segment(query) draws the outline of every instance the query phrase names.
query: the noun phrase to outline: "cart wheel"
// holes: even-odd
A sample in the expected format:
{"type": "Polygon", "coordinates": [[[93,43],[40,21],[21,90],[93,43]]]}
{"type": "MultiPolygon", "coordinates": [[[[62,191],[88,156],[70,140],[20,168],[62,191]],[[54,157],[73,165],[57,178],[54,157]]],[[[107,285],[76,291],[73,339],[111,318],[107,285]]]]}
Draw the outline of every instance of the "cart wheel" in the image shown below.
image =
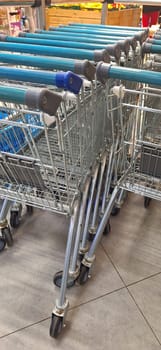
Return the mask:
{"type": "Polygon", "coordinates": [[[10,226],[14,228],[17,228],[18,227],[20,223],[19,216],[19,212],[17,211],[11,211],[10,216],[10,226]]]}
{"type": "Polygon", "coordinates": [[[0,251],[1,253],[4,249],[6,245],[6,241],[4,237],[3,239],[1,236],[0,241],[0,251]]]}
{"type": "Polygon", "coordinates": [[[115,206],[112,208],[111,215],[114,216],[118,215],[119,211],[120,213],[120,208],[115,206]]]}
{"type": "Polygon", "coordinates": [[[144,197],[144,208],[148,208],[150,204],[151,200],[152,199],[148,197],[144,197]]]}
{"type": "Polygon", "coordinates": [[[106,236],[110,233],[111,230],[111,226],[109,220],[103,232],[103,235],[106,236]]]}
{"type": "MultiPolygon", "coordinates": [[[[53,282],[56,286],[60,288],[61,287],[62,279],[63,271],[60,271],[56,273],[53,278],[53,282]]],[[[73,280],[73,279],[69,277],[67,281],[67,288],[70,288],[74,286],[75,282],[75,280],[73,280]]]]}
{"type": "Polygon", "coordinates": [[[52,317],[50,327],[50,336],[54,338],[57,338],[60,333],[61,333],[63,326],[63,317],[55,315],[56,314],[52,314],[52,317]]]}
{"type": "Polygon", "coordinates": [[[80,285],[85,284],[87,282],[89,274],[89,267],[86,266],[82,264],[80,266],[80,270],[79,281],[80,285]]]}
{"type": "Polygon", "coordinates": [[[2,229],[2,235],[3,235],[8,246],[11,247],[13,244],[13,238],[9,227],[6,227],[2,229]]]}
{"type": "Polygon", "coordinates": [[[32,215],[33,213],[33,207],[29,205],[26,206],[27,212],[28,215],[32,215]]]}
{"type": "Polygon", "coordinates": [[[84,254],[83,253],[79,253],[79,256],[78,257],[80,262],[83,260],[84,256],[84,254]]]}
{"type": "Polygon", "coordinates": [[[92,242],[94,240],[95,234],[89,232],[88,235],[88,241],[92,242]]]}

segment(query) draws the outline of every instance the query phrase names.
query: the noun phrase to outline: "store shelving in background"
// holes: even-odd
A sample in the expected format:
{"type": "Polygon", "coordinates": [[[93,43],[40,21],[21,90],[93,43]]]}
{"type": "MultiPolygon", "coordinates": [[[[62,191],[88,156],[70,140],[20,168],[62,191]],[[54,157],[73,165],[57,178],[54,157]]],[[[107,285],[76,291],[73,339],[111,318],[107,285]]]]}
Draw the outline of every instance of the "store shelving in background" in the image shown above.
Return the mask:
{"type": "Polygon", "coordinates": [[[21,9],[17,7],[0,7],[0,32],[15,36],[19,33],[18,32],[22,30],[21,10],[21,9]]]}
{"type": "MultiPolygon", "coordinates": [[[[102,4],[101,2],[91,2],[87,3],[58,3],[46,9],[46,30],[51,26],[57,26],[61,24],[67,24],[72,21],[74,22],[100,24],[101,20],[101,16],[102,4]]],[[[105,24],[116,25],[134,26],[138,26],[140,21],[140,15],[141,11],[139,6],[116,4],[108,4],[108,14],[107,19],[105,24]]]]}

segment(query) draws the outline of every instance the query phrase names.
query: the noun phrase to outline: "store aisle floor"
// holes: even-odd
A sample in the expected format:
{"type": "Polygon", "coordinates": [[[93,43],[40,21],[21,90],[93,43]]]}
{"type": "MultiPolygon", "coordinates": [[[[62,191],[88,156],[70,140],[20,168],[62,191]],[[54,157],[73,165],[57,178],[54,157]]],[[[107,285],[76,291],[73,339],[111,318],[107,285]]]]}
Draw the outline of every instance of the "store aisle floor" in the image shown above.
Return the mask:
{"type": "Polygon", "coordinates": [[[64,217],[35,209],[34,215],[30,217],[24,216],[20,227],[14,235],[14,246],[0,254],[0,350],[33,350],[68,349],[73,350],[77,349],[114,350],[156,350],[161,349],[161,203],[152,201],[148,209],[143,208],[143,198],[135,195],[130,195],[118,216],[111,219],[112,230],[108,237],[104,237],[99,248],[91,279],[83,286],[76,286],[69,290],[70,309],[67,319],[67,325],[61,337],[56,340],[49,337],[50,317],[58,291],[52,282],[54,273],[62,268],[68,225],[68,220],[64,217]]]}

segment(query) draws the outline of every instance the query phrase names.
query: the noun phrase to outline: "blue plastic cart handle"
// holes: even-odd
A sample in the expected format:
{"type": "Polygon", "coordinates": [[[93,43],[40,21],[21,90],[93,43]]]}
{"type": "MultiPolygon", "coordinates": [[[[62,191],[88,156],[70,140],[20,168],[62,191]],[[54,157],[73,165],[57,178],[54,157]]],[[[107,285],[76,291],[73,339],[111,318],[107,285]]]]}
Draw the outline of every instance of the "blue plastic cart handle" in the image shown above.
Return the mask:
{"type": "Polygon", "coordinates": [[[23,88],[22,89],[14,87],[4,86],[0,85],[0,101],[4,101],[19,104],[25,104],[25,97],[27,89],[23,88]]]}
{"type": "MultiPolygon", "coordinates": [[[[137,34],[138,32],[142,32],[142,34],[146,40],[147,36],[148,38],[149,28],[130,27],[115,26],[111,26],[90,24],[80,24],[80,25],[77,23],[71,23],[70,26],[71,28],[75,28],[86,29],[102,31],[103,30],[110,31],[114,32],[121,31],[125,33],[129,32],[132,33],[133,33],[133,35],[137,34]]],[[[52,28],[51,26],[50,28],[52,28]]]]}
{"type": "MultiPolygon", "coordinates": [[[[96,35],[107,36],[117,36],[126,37],[130,36],[135,35],[134,32],[130,32],[116,31],[111,31],[110,29],[105,31],[106,30],[86,29],[74,27],[68,26],[70,27],[56,27],[55,30],[46,31],[46,32],[48,35],[50,31],[51,34],[58,33],[65,33],[63,32],[72,33],[77,33],[84,36],[84,34],[86,35],[91,34],[96,35]]],[[[37,33],[40,33],[45,34],[45,31],[37,31],[37,33]]]]}
{"type": "Polygon", "coordinates": [[[148,27],[146,28],[147,27],[142,28],[138,27],[118,26],[113,25],[109,26],[111,25],[94,24],[77,23],[70,23],[70,26],[83,27],[92,27],[90,28],[94,27],[116,30],[121,30],[136,31],[145,30],[143,31],[149,32],[149,28],[148,27]]]}
{"type": "Polygon", "coordinates": [[[74,27],[69,26],[65,27],[59,27],[54,30],[54,32],[59,32],[78,33],[81,35],[83,34],[81,33],[98,35],[106,36],[107,34],[110,36],[112,36],[116,34],[117,36],[124,37],[133,36],[133,35],[140,40],[145,40],[147,36],[144,31],[140,31],[135,33],[135,35],[133,31],[128,31],[114,30],[112,31],[111,29],[107,30],[102,29],[102,30],[97,28],[92,30],[93,29],[74,27]]]}
{"type": "Polygon", "coordinates": [[[109,64],[105,64],[101,62],[101,63],[98,64],[97,69],[97,76],[98,80],[104,82],[109,78],[123,80],[132,81],[149,84],[153,84],[156,85],[161,86],[161,73],[156,72],[137,69],[114,66],[109,64]]]}
{"type": "Polygon", "coordinates": [[[161,54],[161,46],[157,45],[153,45],[152,43],[151,47],[151,51],[150,52],[152,53],[161,54]]]}
{"type": "Polygon", "coordinates": [[[54,47],[37,45],[32,46],[28,44],[10,43],[0,42],[0,51],[7,51],[16,52],[27,53],[36,54],[44,56],[61,57],[69,58],[82,59],[88,59],[92,61],[100,61],[102,55],[102,60],[109,61],[109,57],[106,51],[105,50],[101,50],[95,51],[79,49],[54,47]],[[97,56],[98,52],[99,51],[99,56],[98,54],[97,56]]]}
{"type": "Polygon", "coordinates": [[[128,34],[130,33],[130,35],[134,34],[133,32],[129,31],[128,31],[129,33],[125,30],[117,29],[119,30],[114,30],[106,28],[105,30],[105,28],[85,27],[86,28],[82,27],[69,25],[63,25],[59,27],[51,27],[48,29],[55,32],[56,31],[62,30],[65,31],[74,32],[74,31],[79,33],[81,32],[98,34],[98,32],[103,35],[103,34],[107,34],[108,32],[113,34],[114,35],[118,33],[125,35],[128,34]]]}
{"type": "MultiPolygon", "coordinates": [[[[104,44],[100,43],[99,44],[92,42],[94,43],[79,42],[69,41],[51,40],[40,38],[41,39],[17,37],[6,36],[5,38],[5,42],[9,42],[25,44],[40,45],[56,47],[73,48],[79,49],[96,50],[106,49],[108,43],[104,44]]],[[[2,36],[0,34],[0,42],[2,36]]]]}
{"type": "Polygon", "coordinates": [[[61,58],[55,58],[36,56],[14,54],[8,53],[4,53],[0,52],[0,62],[3,63],[8,63],[14,65],[20,65],[32,67],[37,67],[43,69],[53,71],[51,70],[66,71],[71,71],[77,74],[85,76],[88,80],[94,80],[95,78],[95,66],[87,60],[81,60],[83,61],[78,60],[61,58]]]}
{"type": "Polygon", "coordinates": [[[77,61],[73,59],[58,58],[54,58],[37,56],[22,55],[18,54],[4,53],[0,52],[0,62],[5,63],[7,63],[15,65],[21,65],[35,67],[41,68],[49,70],[61,70],[66,71],[70,70],[71,71],[75,71],[75,65],[77,61]]]}
{"type": "Polygon", "coordinates": [[[142,52],[145,53],[150,53],[161,54],[161,46],[159,45],[157,45],[146,42],[146,44],[145,42],[142,46],[142,52]]]}
{"type": "Polygon", "coordinates": [[[62,100],[62,96],[59,94],[43,88],[24,88],[26,87],[20,88],[3,85],[0,85],[0,101],[3,101],[18,104],[27,105],[27,107],[33,109],[37,109],[49,114],[50,115],[55,115],[56,112],[62,100]]]}
{"type": "Polygon", "coordinates": [[[147,42],[152,44],[155,45],[160,45],[161,47],[161,40],[150,38],[147,40],[147,42]]]}
{"type": "Polygon", "coordinates": [[[75,34],[73,38],[73,35],[53,35],[43,34],[27,33],[23,33],[23,32],[18,35],[21,37],[36,39],[42,40],[42,39],[48,40],[54,40],[52,41],[56,42],[56,40],[65,42],[69,41],[73,43],[76,42],[76,43],[81,42],[89,43],[93,43],[102,45],[113,44],[120,40],[129,40],[130,45],[131,44],[137,41],[135,39],[134,37],[124,38],[117,37],[117,36],[111,37],[93,36],[95,37],[84,36],[76,35],[75,34]]]}
{"type": "Polygon", "coordinates": [[[82,85],[82,79],[78,76],[75,74],[71,72],[63,73],[65,72],[57,73],[56,73],[40,71],[24,69],[13,68],[7,67],[1,67],[0,65],[0,79],[22,81],[34,83],[44,84],[47,85],[53,85],[59,88],[61,88],[67,90],[76,94],[78,94],[82,85]]]}
{"type": "Polygon", "coordinates": [[[90,34],[82,33],[80,36],[80,33],[74,32],[71,33],[67,32],[46,31],[42,30],[37,30],[36,33],[32,34],[33,33],[20,33],[20,36],[32,37],[33,35],[36,39],[38,35],[39,37],[40,38],[58,40],[71,41],[69,40],[78,41],[82,41],[82,40],[86,42],[96,42],[101,40],[102,42],[110,40],[122,40],[127,39],[132,40],[136,42],[139,39],[135,38],[134,33],[133,34],[133,35],[127,37],[126,33],[122,36],[118,36],[116,33],[114,34],[107,33],[107,35],[103,35],[99,33],[97,34],[90,34]]]}

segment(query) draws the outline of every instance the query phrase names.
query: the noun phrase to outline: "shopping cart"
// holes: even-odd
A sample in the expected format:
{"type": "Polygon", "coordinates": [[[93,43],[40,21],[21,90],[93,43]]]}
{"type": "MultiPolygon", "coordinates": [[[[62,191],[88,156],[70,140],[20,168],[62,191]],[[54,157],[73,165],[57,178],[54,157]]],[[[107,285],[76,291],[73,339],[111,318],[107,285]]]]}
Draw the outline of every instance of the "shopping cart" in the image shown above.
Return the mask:
{"type": "MultiPolygon", "coordinates": [[[[25,131],[19,126],[22,122],[22,114],[20,110],[16,113],[15,104],[20,103],[24,103],[32,108],[32,104],[37,108],[50,112],[50,108],[45,106],[47,102],[49,106],[49,100],[52,96],[52,93],[48,92],[48,90],[43,89],[34,91],[33,95],[33,89],[28,89],[23,88],[19,89],[15,87],[13,88],[4,86],[0,86],[1,99],[0,106],[1,125],[0,130],[0,145],[1,161],[3,158],[3,163],[6,164],[5,154],[17,154],[26,145],[26,137],[30,138],[34,138],[38,136],[38,131],[37,127],[41,125],[40,117],[40,113],[36,112],[35,114],[30,110],[23,114],[23,120],[27,126],[32,120],[32,129],[25,131]],[[10,108],[6,105],[9,103],[11,104],[10,108]],[[13,103],[14,105],[14,111],[13,108],[13,103]]],[[[9,199],[8,196],[4,195],[1,192],[1,197],[5,199],[1,201],[0,222],[0,250],[2,251],[6,244],[10,247],[13,243],[12,235],[6,218],[8,211],[15,200],[15,198],[9,199]]],[[[9,191],[11,187],[11,184],[5,182],[4,187],[9,191]]],[[[8,169],[6,166],[5,172],[5,176],[8,177],[8,169]]],[[[2,161],[1,163],[1,176],[2,174],[2,161]]]]}
{"type": "MultiPolygon", "coordinates": [[[[120,28],[116,30],[114,36],[110,36],[111,31],[107,29],[103,31],[103,35],[101,35],[102,30],[98,31],[99,34],[95,34],[97,27],[101,28],[101,26],[93,26],[92,31],[94,30],[94,34],[92,34],[90,29],[90,34],[86,34],[81,32],[81,27],[78,32],[74,27],[70,26],[66,28],[73,29],[72,33],[64,31],[64,27],[58,28],[58,29],[62,29],[62,33],[60,30],[57,34],[57,27],[52,31],[40,31],[36,34],[30,33],[20,33],[21,39],[23,37],[23,43],[27,42],[31,44],[35,42],[43,45],[48,42],[51,45],[57,45],[60,43],[68,47],[73,45],[73,43],[77,47],[81,47],[81,45],[85,45],[86,48],[91,46],[89,45],[103,44],[120,42],[120,38],[122,38],[122,49],[124,46],[124,51],[126,55],[121,57],[120,65],[127,66],[141,67],[142,63],[141,46],[136,44],[138,40],[140,44],[147,37],[148,29],[140,32],[139,29],[129,31],[129,33],[126,31],[127,37],[125,33],[125,29],[120,28]],[[129,42],[133,49],[129,52],[129,42]],[[74,37],[75,42],[71,41],[74,37]],[[127,36],[130,32],[131,36],[127,36]]],[[[118,213],[123,200],[120,196],[118,202],[113,211],[113,215],[114,214],[118,213]]],[[[20,40],[16,38],[5,37],[5,41],[16,41],[20,40]]],[[[137,87],[135,82],[129,82],[129,87],[133,88],[137,87]]],[[[96,229],[96,225],[93,223],[92,227],[96,229]]],[[[96,232],[92,229],[91,232],[96,232]]],[[[119,56],[116,57],[119,59],[119,56]]],[[[88,24],[87,27],[88,30],[88,24]]]]}
{"type": "MultiPolygon", "coordinates": [[[[118,106],[120,113],[120,122],[119,126],[120,132],[119,149],[117,149],[116,165],[115,170],[117,172],[116,183],[110,198],[107,198],[105,209],[103,216],[98,228],[94,239],[89,249],[81,263],[80,274],[79,279],[80,283],[85,283],[88,278],[89,272],[95,258],[95,252],[96,248],[99,243],[108,220],[115,201],[118,195],[120,190],[133,192],[148,198],[153,198],[157,200],[161,200],[161,164],[160,160],[161,152],[161,140],[160,136],[161,122],[161,112],[160,108],[161,104],[161,73],[156,72],[132,69],[107,65],[101,63],[97,69],[97,73],[98,79],[105,83],[106,78],[113,79],[133,80],[140,83],[139,89],[128,89],[119,82],[114,86],[112,86],[110,99],[113,99],[113,95],[117,96],[118,102],[118,106]],[[125,98],[126,95],[137,96],[137,99],[125,98]],[[129,116],[127,125],[127,111],[129,116]],[[122,160],[120,163],[120,157],[122,160]]],[[[111,118],[115,118],[115,109],[110,109],[111,118]]]]}
{"type": "MultiPolygon", "coordinates": [[[[107,87],[96,81],[87,89],[83,87],[76,99],[67,101],[67,94],[61,93],[51,93],[45,113],[41,113],[41,125],[33,125],[32,120],[28,123],[11,120],[0,120],[0,125],[18,127],[25,136],[25,143],[21,148],[21,152],[0,152],[0,189],[1,195],[11,201],[14,199],[18,202],[70,216],[70,221],[64,265],[64,270],[56,276],[56,280],[60,287],[60,295],[52,314],[50,333],[52,337],[57,337],[63,327],[68,306],[68,301],[65,296],[67,286],[72,285],[77,280],[81,283],[85,283],[95,255],[91,253],[106,227],[109,229],[108,221],[111,210],[123,187],[119,186],[122,176],[122,169],[126,168],[126,148],[122,146],[126,135],[130,141],[133,122],[131,107],[122,106],[120,97],[118,104],[119,88],[115,89],[115,94],[111,90],[114,86],[113,80],[120,81],[120,73],[116,76],[112,76],[113,81],[109,83],[107,87]],[[90,248],[87,244],[89,234],[96,233],[90,248]],[[34,138],[31,132],[33,127],[39,131],[34,138]],[[80,266],[78,262],[79,252],[84,257],[80,266]],[[115,184],[112,193],[110,191],[111,183],[115,184]],[[126,112],[122,116],[122,110],[126,112]],[[51,103],[54,110],[51,110],[51,103]]],[[[19,106],[25,102],[21,95],[21,88],[14,101],[10,99],[7,103],[7,108],[11,109],[10,101],[18,106],[16,111],[26,115],[29,111],[19,106]]],[[[113,68],[120,69],[124,68],[112,66],[109,70],[105,68],[97,69],[97,74],[100,69],[104,73],[96,76],[102,81],[113,68]]],[[[32,95],[30,95],[30,105],[33,115],[43,104],[32,104],[32,95]]],[[[0,86],[0,92],[10,88],[6,85],[0,86]]],[[[130,97],[128,104],[133,102],[130,97]]],[[[9,95],[5,93],[5,98],[9,95]]]]}
{"type": "Polygon", "coordinates": [[[40,208],[71,216],[68,236],[64,267],[61,283],[60,296],[52,315],[50,332],[51,336],[57,336],[63,326],[68,303],[65,297],[66,285],[78,277],[79,273],[78,258],[80,240],[82,235],[81,230],[81,225],[88,210],[89,215],[93,215],[93,207],[89,204],[94,201],[96,188],[101,178],[101,168],[107,158],[107,153],[104,140],[107,139],[107,118],[106,95],[103,87],[99,84],[91,84],[91,88],[86,90],[83,86],[77,98],[67,102],[68,94],[47,91],[44,97],[37,99],[35,90],[29,91],[24,88],[18,88],[0,84],[0,100],[7,105],[8,110],[12,114],[14,104],[15,118],[0,119],[1,128],[13,127],[13,135],[17,150],[8,149],[0,152],[0,188],[1,196],[11,201],[15,200],[19,203],[23,203],[40,208]],[[24,116],[31,113],[21,105],[27,104],[32,108],[32,114],[38,114],[37,109],[43,109],[46,113],[39,113],[41,125],[35,125],[32,120],[24,121],[24,116]],[[33,128],[38,130],[36,134],[32,135],[33,128]],[[23,118],[19,119],[20,112],[23,118]],[[17,145],[21,144],[20,150],[17,145]]]}
{"type": "MultiPolygon", "coordinates": [[[[53,86],[57,86],[60,88],[64,88],[72,92],[78,93],[82,84],[82,80],[74,74],[70,72],[64,73],[49,73],[41,71],[36,71],[4,67],[0,66],[0,78],[2,81],[7,80],[7,85],[10,79],[10,86],[14,80],[22,81],[26,81],[32,83],[43,84],[47,83],[53,86]]],[[[12,152],[16,153],[19,151],[20,145],[22,146],[25,141],[25,135],[22,131],[18,126],[7,126],[0,129],[0,150],[6,152],[12,152]]],[[[9,226],[7,220],[7,214],[10,208],[10,226],[14,228],[18,227],[20,222],[22,210],[22,206],[20,203],[8,201],[5,198],[5,201],[1,202],[1,208],[2,206],[0,221],[0,227],[4,229],[9,232],[9,226]]],[[[37,136],[39,130],[33,125],[35,125],[39,125],[39,120],[37,116],[30,113],[26,113],[28,114],[23,115],[23,120],[26,124],[31,122],[33,124],[31,131],[33,137],[37,136]]],[[[8,109],[5,101],[5,105],[1,106],[0,115],[1,119],[11,118],[15,119],[16,112],[17,106],[13,106],[12,110],[8,109]]],[[[11,246],[13,241],[4,239],[1,241],[0,252],[4,249],[6,243],[11,246]]],[[[32,214],[33,210],[31,206],[27,205],[27,213],[32,214]]],[[[19,116],[17,120],[18,123],[22,122],[21,110],[19,116]]],[[[11,232],[7,235],[12,237],[11,232]]]]}

